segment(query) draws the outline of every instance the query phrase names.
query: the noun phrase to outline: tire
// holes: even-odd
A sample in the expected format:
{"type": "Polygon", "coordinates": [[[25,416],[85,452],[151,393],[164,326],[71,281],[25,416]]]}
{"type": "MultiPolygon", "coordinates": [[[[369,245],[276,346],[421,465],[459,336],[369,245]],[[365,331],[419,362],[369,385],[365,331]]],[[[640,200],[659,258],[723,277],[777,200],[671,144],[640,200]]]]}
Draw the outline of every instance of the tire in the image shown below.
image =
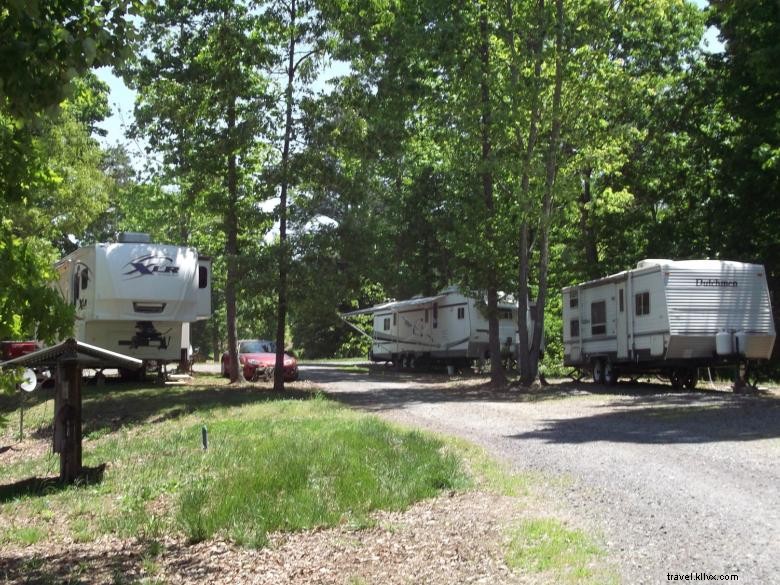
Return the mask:
{"type": "Polygon", "coordinates": [[[146,373],[146,369],[144,365],[141,368],[135,369],[120,368],[119,373],[121,381],[126,382],[141,382],[145,381],[146,373]]]}
{"type": "Polygon", "coordinates": [[[695,390],[698,380],[698,368],[691,368],[686,370],[683,378],[683,386],[688,390],[695,390]]]}
{"type": "Polygon", "coordinates": [[[609,361],[607,361],[604,366],[603,375],[604,383],[609,386],[613,386],[617,383],[618,379],[618,374],[616,369],[613,364],[609,361]]]}
{"type": "Polygon", "coordinates": [[[668,373],[672,389],[679,390],[683,388],[684,378],[684,371],[680,369],[673,369],[668,373]]]}
{"type": "Polygon", "coordinates": [[[599,359],[594,360],[592,368],[593,382],[597,384],[605,384],[605,364],[604,360],[599,358],[599,359]]]}

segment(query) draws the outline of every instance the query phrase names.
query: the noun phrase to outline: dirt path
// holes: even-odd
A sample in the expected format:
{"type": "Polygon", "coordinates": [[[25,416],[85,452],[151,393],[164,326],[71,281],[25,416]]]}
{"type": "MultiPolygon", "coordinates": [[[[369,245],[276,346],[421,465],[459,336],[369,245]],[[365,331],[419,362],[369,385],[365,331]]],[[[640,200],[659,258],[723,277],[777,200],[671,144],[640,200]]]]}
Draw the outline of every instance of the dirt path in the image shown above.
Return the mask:
{"type": "Polygon", "coordinates": [[[324,366],[308,366],[302,374],[337,399],[403,423],[459,436],[476,442],[520,472],[540,472],[550,479],[548,503],[561,515],[601,536],[625,583],[667,583],[674,574],[737,575],[740,583],[777,583],[780,575],[780,506],[780,394],[736,396],[728,392],[669,393],[668,386],[618,386],[617,391],[586,384],[557,384],[533,394],[488,391],[477,379],[458,384],[439,377],[355,374],[324,366]]]}

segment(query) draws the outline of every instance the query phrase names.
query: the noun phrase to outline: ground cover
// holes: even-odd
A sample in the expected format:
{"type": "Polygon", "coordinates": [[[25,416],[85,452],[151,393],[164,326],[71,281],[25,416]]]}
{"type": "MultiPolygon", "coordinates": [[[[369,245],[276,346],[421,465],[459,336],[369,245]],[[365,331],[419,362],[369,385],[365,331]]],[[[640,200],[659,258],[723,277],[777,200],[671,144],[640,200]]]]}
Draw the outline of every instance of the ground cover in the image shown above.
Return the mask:
{"type": "Polygon", "coordinates": [[[0,410],[10,422],[0,435],[0,546],[0,582],[139,583],[201,581],[224,573],[226,582],[276,582],[271,575],[296,583],[395,582],[422,577],[433,584],[488,573],[496,583],[556,582],[569,573],[602,578],[600,551],[585,535],[578,535],[579,556],[553,555],[538,543],[548,532],[556,550],[567,548],[567,531],[558,523],[527,531],[527,505],[542,478],[511,475],[474,445],[398,427],[326,399],[305,381],[277,396],[263,383],[230,388],[222,378],[201,375],[192,383],[175,386],[109,384],[85,387],[85,479],[79,486],[63,487],[56,482],[57,458],[50,454],[52,403],[46,389],[26,398],[25,440],[17,442],[18,397],[0,397],[0,410]],[[208,435],[208,450],[202,449],[203,428],[208,435]]]}

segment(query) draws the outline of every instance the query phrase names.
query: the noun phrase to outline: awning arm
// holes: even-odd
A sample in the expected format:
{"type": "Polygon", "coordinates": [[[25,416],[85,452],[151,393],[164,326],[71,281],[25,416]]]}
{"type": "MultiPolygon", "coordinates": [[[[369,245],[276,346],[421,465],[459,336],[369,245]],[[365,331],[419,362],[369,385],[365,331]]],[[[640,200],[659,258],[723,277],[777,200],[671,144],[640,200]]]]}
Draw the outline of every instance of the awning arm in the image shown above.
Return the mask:
{"type": "Polygon", "coordinates": [[[355,315],[355,313],[348,313],[346,314],[339,314],[339,316],[343,322],[356,331],[369,339],[373,342],[374,340],[373,336],[368,333],[349,321],[348,318],[350,316],[355,315]]]}

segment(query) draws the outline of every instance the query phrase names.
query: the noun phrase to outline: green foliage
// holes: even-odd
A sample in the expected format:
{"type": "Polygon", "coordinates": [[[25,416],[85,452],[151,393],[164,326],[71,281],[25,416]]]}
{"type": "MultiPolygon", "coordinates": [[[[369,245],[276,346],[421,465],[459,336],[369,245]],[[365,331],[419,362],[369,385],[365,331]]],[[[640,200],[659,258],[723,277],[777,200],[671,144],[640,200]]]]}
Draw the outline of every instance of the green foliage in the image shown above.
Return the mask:
{"type": "Polygon", "coordinates": [[[72,95],[72,81],[93,67],[115,64],[128,56],[127,40],[132,36],[133,28],[126,17],[140,8],[141,0],[109,0],[97,3],[86,0],[15,1],[7,2],[0,12],[0,110],[8,112],[23,124],[37,117],[40,112],[57,106],[72,95]]]}
{"type": "Polygon", "coordinates": [[[56,256],[50,245],[44,240],[32,237],[22,238],[14,235],[11,220],[4,220],[0,226],[0,263],[5,268],[0,274],[0,338],[7,339],[34,338],[50,342],[69,333],[72,326],[73,311],[63,303],[57,291],[50,284],[56,277],[53,267],[56,256]]]}
{"type": "Polygon", "coordinates": [[[73,312],[64,303],[52,284],[57,278],[52,266],[58,252],[73,246],[68,235],[77,234],[106,207],[111,183],[101,171],[102,153],[90,134],[96,123],[108,114],[106,87],[88,72],[89,67],[114,64],[126,54],[126,41],[132,30],[125,20],[126,13],[138,5],[135,1],[104,2],[97,4],[80,0],[57,0],[50,2],[12,2],[0,9],[0,182],[0,263],[3,268],[0,278],[0,339],[34,338],[46,342],[68,335],[72,327],[73,312]]]}

